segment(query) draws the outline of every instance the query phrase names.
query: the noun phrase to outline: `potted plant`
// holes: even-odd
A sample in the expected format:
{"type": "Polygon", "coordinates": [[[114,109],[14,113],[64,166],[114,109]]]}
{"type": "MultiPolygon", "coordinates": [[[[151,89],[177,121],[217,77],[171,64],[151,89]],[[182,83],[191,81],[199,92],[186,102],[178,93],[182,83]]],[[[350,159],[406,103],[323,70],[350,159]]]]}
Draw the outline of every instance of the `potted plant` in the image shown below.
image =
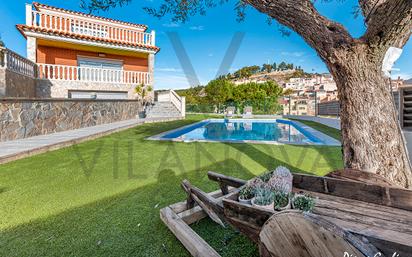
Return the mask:
{"type": "Polygon", "coordinates": [[[257,177],[256,177],[252,179],[247,182],[247,185],[256,189],[256,188],[263,187],[265,186],[265,182],[263,182],[261,178],[257,177]]]}
{"type": "Polygon", "coordinates": [[[239,202],[245,204],[249,204],[250,206],[252,198],[255,196],[255,190],[252,186],[248,185],[245,185],[239,192],[239,196],[238,198],[239,202]]]}
{"type": "Polygon", "coordinates": [[[269,182],[269,180],[270,180],[272,176],[272,172],[266,172],[258,177],[265,183],[269,182]]]}
{"type": "Polygon", "coordinates": [[[268,210],[273,210],[274,208],[274,193],[269,189],[265,187],[260,187],[262,188],[257,188],[255,192],[255,197],[251,200],[252,206],[268,210]]]}
{"type": "Polygon", "coordinates": [[[274,209],[278,211],[281,211],[292,208],[291,207],[290,194],[288,193],[278,191],[274,193],[274,209]]]}
{"type": "Polygon", "coordinates": [[[313,209],[315,205],[315,199],[312,197],[308,195],[302,194],[297,194],[293,197],[292,201],[292,205],[293,209],[298,209],[305,212],[311,212],[313,209]]]}
{"type": "Polygon", "coordinates": [[[268,182],[269,185],[273,191],[279,191],[285,193],[291,193],[292,191],[292,183],[293,177],[290,171],[286,167],[280,166],[273,172],[272,176],[268,182]]]}

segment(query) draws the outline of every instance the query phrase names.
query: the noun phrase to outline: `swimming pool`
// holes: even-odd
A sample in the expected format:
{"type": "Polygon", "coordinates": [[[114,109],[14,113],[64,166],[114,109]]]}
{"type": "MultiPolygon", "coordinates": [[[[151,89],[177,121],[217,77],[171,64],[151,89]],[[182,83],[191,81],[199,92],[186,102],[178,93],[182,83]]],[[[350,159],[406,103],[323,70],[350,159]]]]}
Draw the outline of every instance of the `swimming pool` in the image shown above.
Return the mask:
{"type": "Polygon", "coordinates": [[[334,145],[340,145],[340,142],[322,133],[299,122],[280,119],[232,119],[228,120],[220,119],[209,119],[158,135],[148,138],[154,140],[166,140],[188,142],[198,141],[203,142],[234,142],[257,143],[290,144],[334,145]]]}

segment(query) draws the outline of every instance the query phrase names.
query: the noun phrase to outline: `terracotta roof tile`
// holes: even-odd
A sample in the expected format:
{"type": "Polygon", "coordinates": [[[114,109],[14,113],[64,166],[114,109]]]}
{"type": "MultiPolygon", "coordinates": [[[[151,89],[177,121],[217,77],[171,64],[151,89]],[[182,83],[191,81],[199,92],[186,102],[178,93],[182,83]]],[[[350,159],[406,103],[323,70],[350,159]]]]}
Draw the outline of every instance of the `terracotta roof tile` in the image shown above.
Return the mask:
{"type": "Polygon", "coordinates": [[[98,42],[102,42],[120,45],[126,46],[137,47],[145,49],[153,50],[157,52],[160,51],[160,48],[153,46],[136,43],[125,42],[123,41],[118,40],[108,39],[97,37],[87,35],[83,35],[69,32],[62,31],[37,27],[33,27],[19,24],[20,25],[16,25],[17,29],[25,36],[25,31],[39,32],[40,33],[51,34],[68,38],[71,38],[84,40],[98,42]]]}
{"type": "Polygon", "coordinates": [[[122,21],[93,15],[84,13],[82,12],[74,11],[48,5],[36,2],[34,2],[33,5],[37,10],[40,8],[42,8],[59,11],[71,14],[81,15],[81,16],[93,18],[102,20],[106,21],[115,22],[121,24],[137,27],[144,29],[145,31],[147,30],[147,26],[145,25],[127,22],[122,21]]]}

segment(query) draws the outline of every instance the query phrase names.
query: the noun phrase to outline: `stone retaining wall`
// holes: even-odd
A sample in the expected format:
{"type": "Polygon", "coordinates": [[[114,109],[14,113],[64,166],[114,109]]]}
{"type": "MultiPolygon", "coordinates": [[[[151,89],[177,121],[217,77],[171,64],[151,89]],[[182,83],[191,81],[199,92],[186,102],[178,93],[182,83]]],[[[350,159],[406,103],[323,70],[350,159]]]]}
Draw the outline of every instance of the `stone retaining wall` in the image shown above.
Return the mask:
{"type": "Polygon", "coordinates": [[[0,141],[6,141],[53,133],[58,132],[120,121],[124,120],[133,119],[142,111],[142,105],[140,101],[132,100],[91,100],[49,99],[0,99],[0,141]]]}
{"type": "Polygon", "coordinates": [[[36,97],[36,79],[30,77],[26,75],[21,74],[2,67],[0,67],[0,98],[5,97],[36,97]]]}

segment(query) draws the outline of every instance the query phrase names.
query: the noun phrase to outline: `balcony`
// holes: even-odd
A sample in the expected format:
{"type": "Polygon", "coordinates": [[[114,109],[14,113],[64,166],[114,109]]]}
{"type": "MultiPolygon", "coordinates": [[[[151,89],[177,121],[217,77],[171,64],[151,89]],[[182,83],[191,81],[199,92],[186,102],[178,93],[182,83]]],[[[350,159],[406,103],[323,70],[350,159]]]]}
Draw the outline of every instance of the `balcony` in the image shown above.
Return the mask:
{"type": "Polygon", "coordinates": [[[153,31],[150,33],[144,32],[146,28],[144,27],[133,26],[120,22],[114,22],[101,18],[97,19],[86,15],[79,15],[51,10],[43,9],[37,10],[33,10],[31,5],[27,5],[26,14],[26,26],[31,29],[41,32],[52,32],[61,34],[80,36],[94,40],[99,39],[104,41],[130,45],[155,48],[155,32],[153,31]]]}
{"type": "Polygon", "coordinates": [[[38,78],[48,80],[74,81],[89,82],[105,83],[122,84],[130,84],[137,85],[142,84],[147,85],[151,85],[153,77],[151,73],[147,72],[129,71],[114,69],[93,68],[89,67],[70,66],[47,64],[37,64],[38,68],[38,78]]]}

